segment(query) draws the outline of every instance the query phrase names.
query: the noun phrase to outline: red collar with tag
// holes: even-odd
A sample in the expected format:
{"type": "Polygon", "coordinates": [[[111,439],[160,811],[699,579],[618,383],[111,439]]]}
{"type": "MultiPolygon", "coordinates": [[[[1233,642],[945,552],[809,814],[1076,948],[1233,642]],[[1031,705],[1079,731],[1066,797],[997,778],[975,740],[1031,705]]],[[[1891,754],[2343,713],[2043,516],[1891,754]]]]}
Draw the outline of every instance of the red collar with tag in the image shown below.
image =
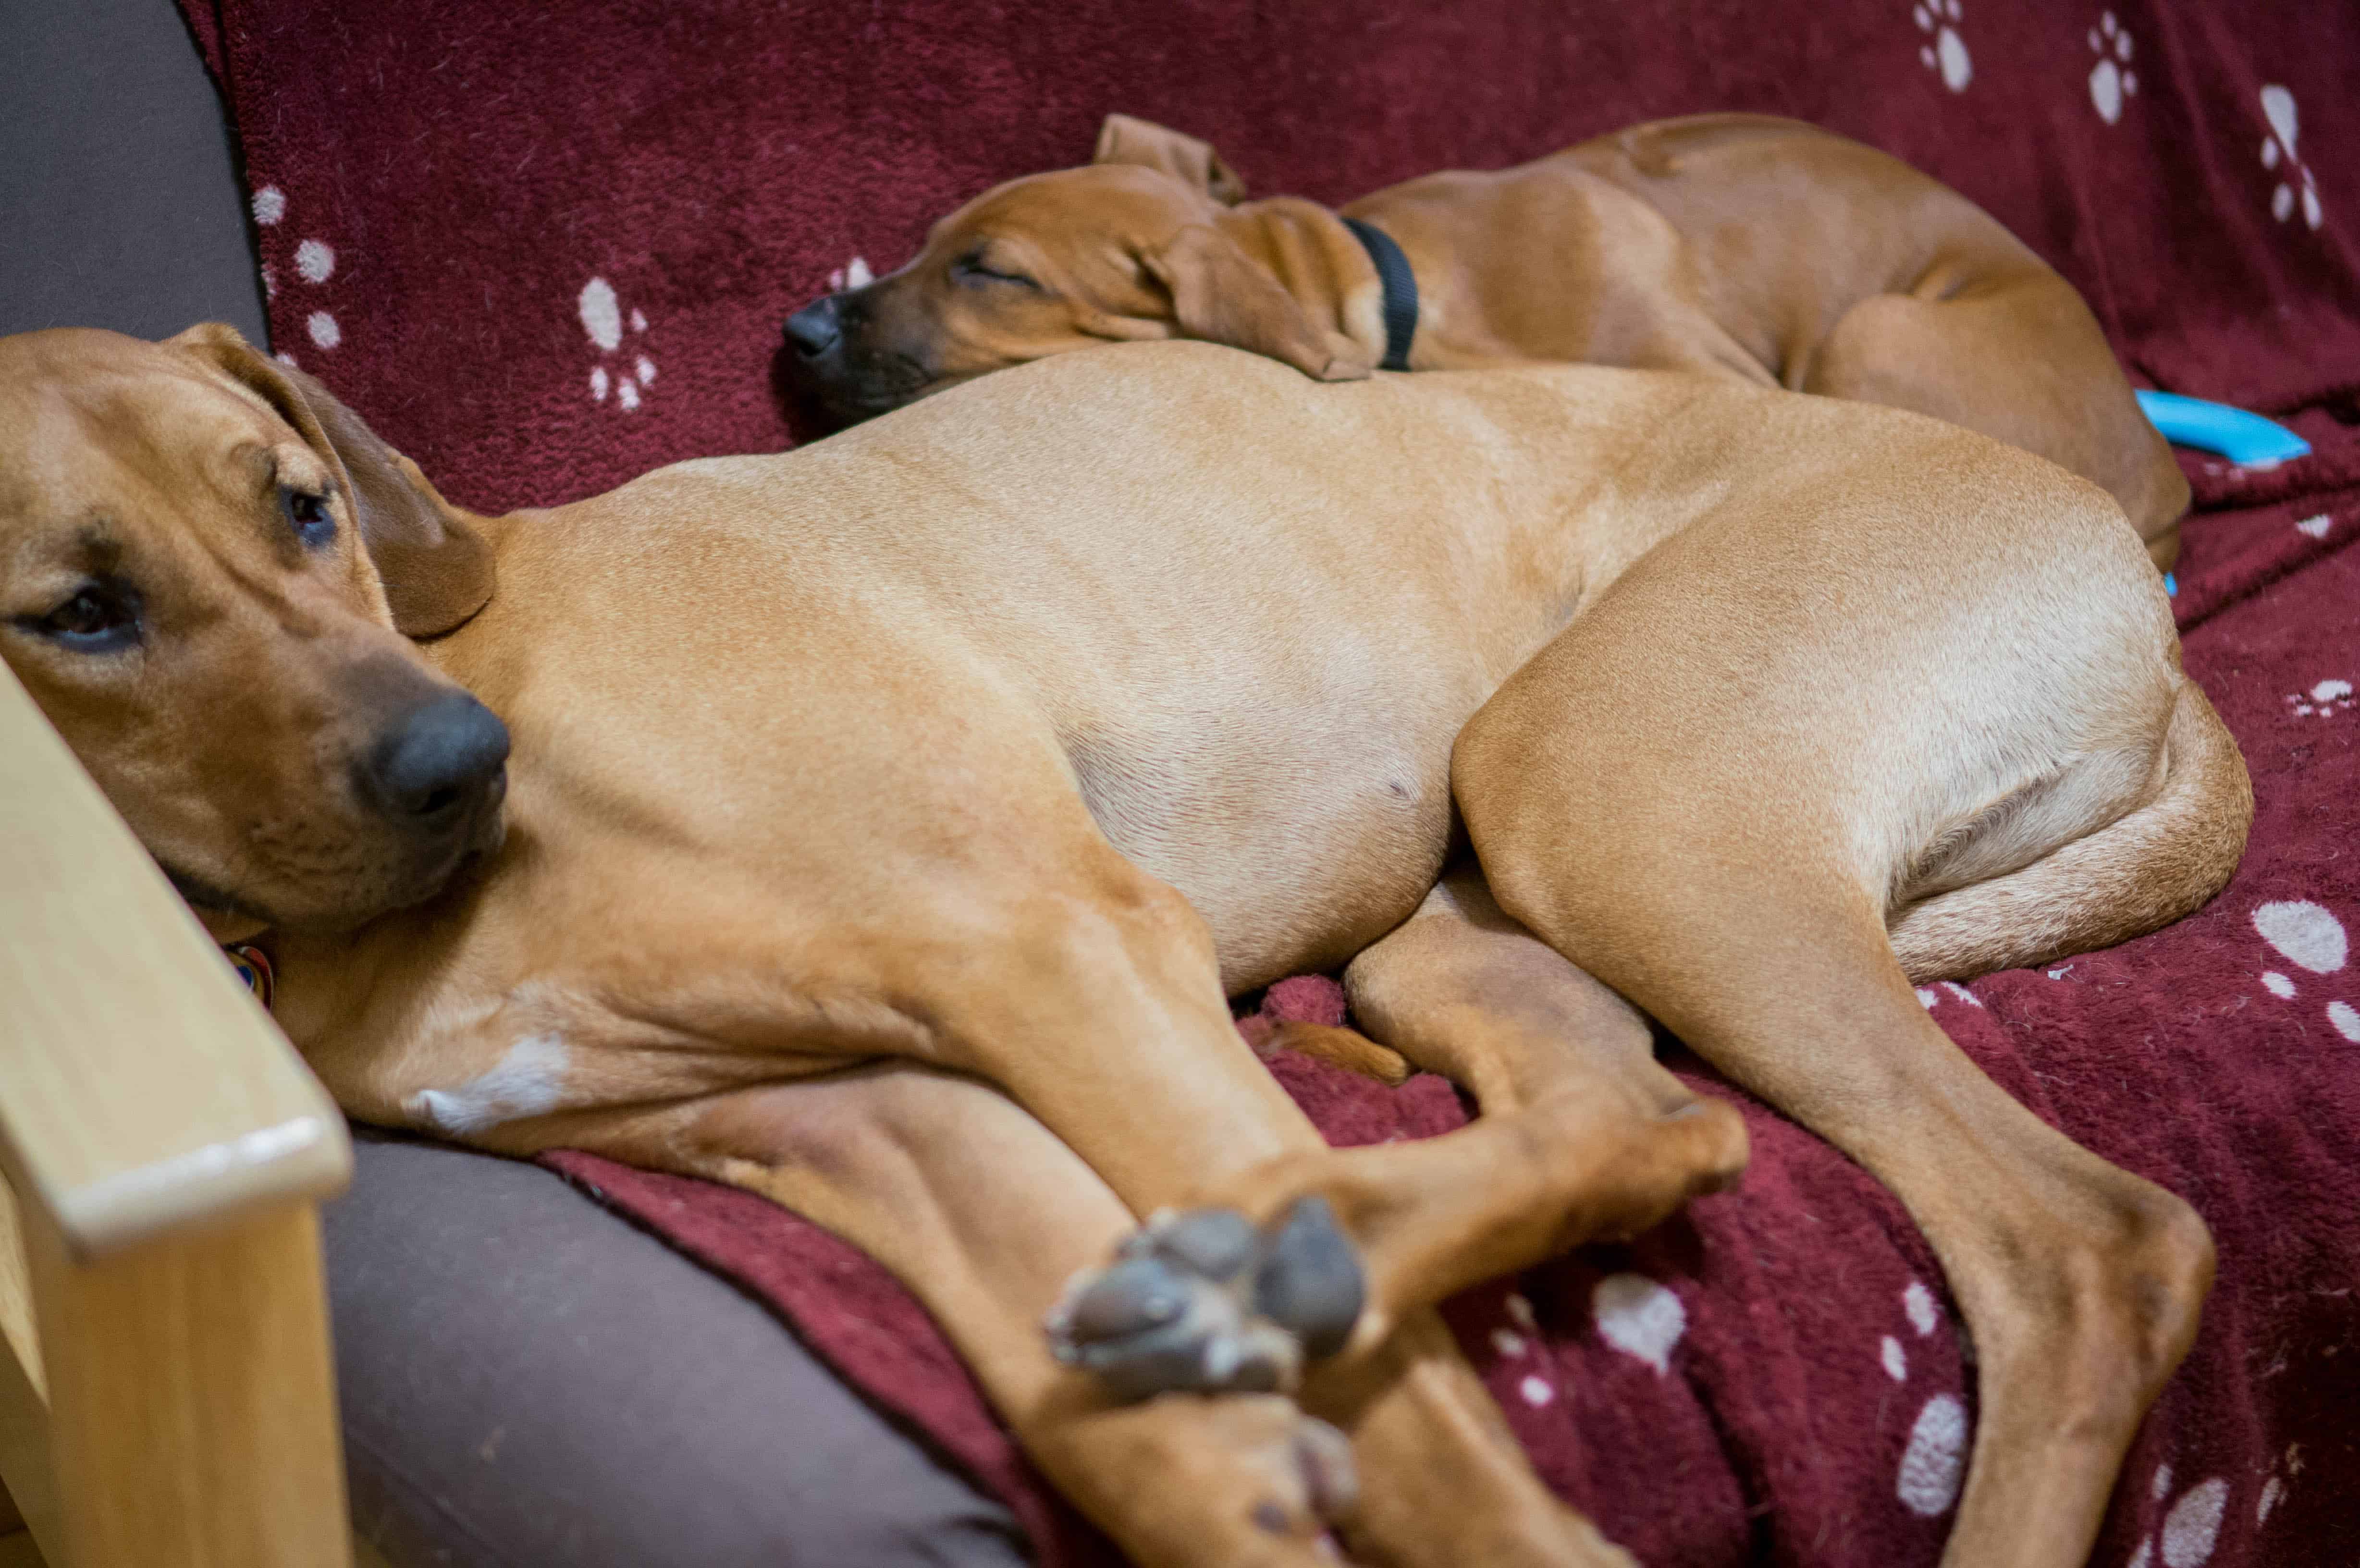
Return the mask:
{"type": "Polygon", "coordinates": [[[246,943],[224,946],[222,951],[231,965],[267,1012],[271,1008],[275,989],[275,974],[269,958],[259,947],[246,943]]]}

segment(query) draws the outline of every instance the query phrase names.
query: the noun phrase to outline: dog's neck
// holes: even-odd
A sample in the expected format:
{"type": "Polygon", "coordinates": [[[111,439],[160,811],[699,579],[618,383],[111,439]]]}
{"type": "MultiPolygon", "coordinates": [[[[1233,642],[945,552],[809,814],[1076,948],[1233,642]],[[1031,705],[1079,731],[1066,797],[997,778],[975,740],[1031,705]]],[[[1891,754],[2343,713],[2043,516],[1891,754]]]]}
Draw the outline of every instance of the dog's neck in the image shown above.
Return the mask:
{"type": "Polygon", "coordinates": [[[1382,280],[1364,246],[1334,211],[1304,199],[1283,197],[1242,203],[1219,214],[1214,223],[1300,304],[1315,324],[1339,332],[1365,351],[1371,365],[1383,360],[1387,346],[1382,280]]]}
{"type": "Polygon", "coordinates": [[[187,900],[185,891],[182,898],[215,945],[224,946],[255,942],[268,935],[272,928],[268,920],[255,916],[213,909],[187,900]]]}

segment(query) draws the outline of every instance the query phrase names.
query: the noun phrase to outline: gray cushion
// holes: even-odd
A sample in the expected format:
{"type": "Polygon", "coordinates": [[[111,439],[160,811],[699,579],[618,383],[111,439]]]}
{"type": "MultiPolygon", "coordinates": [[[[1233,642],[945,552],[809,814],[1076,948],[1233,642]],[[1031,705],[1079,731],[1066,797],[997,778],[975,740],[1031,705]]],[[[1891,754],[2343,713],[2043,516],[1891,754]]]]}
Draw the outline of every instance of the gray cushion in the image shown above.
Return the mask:
{"type": "Polygon", "coordinates": [[[169,335],[200,320],[225,319],[257,343],[265,332],[259,281],[220,103],[172,0],[5,0],[0,5],[0,334],[58,326],[104,327],[149,338],[169,335]]]}
{"type": "Polygon", "coordinates": [[[324,1228],[355,1521],[397,1564],[576,1565],[580,1568],[844,1568],[852,1564],[1019,1564],[1026,1559],[1014,1521],[852,1394],[761,1307],[536,1167],[363,1134],[354,1190],[327,1209],[324,1228]]]}

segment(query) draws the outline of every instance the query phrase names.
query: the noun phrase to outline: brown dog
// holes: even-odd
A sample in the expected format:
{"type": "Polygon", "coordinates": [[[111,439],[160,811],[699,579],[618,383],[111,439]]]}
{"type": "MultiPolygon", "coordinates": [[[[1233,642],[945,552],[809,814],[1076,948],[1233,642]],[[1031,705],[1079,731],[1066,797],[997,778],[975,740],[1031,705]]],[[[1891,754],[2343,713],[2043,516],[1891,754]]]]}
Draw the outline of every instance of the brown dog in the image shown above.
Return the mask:
{"type": "Polygon", "coordinates": [[[2016,450],[1918,416],[1688,376],[1568,366],[1389,378],[1318,390],[1272,361],[1196,343],[1055,358],[789,455],[686,463],[552,514],[461,515],[322,391],[213,327],[158,345],[89,332],[0,340],[0,652],[215,931],[272,944],[284,1027],[353,1113],[514,1153],[568,1144],[740,1184],[813,1216],[880,1257],[928,1305],[1041,1465],[1143,1564],[1313,1565],[1331,1523],[1362,1560],[1420,1568],[1626,1563],[1538,1484],[1427,1302],[1586,1236],[1633,1233],[1741,1165],[1742,1127],[1654,1063],[1644,1008],[1724,1070],[1855,1153],[1907,1200],[1948,1269],[1980,1355],[1981,1428],[1947,1563],[2067,1568],[2087,1553],[2120,1455],[2192,1335],[2212,1255],[2187,1205],[2073,1146],[1973,1071],[1915,1001],[1909,984],[2110,943],[2195,908],[2230,875],[2251,805],[2240,758],[2179,658],[2160,583],[2103,493],[2016,450]],[[1472,1088],[1485,1115],[1447,1138],[1331,1152],[1236,1036],[1223,994],[1351,957],[1360,1016],[1391,1048],[1472,1088]],[[1457,800],[1480,860],[1442,878],[1457,800]]]}
{"type": "Polygon", "coordinates": [[[980,374],[1098,342],[1183,336],[1250,348],[1324,380],[1356,379],[1372,370],[1480,368],[1538,360],[1691,370],[1926,412],[2026,448],[2093,480],[2114,495],[2161,569],[2173,562],[2191,492],[2166,443],[2144,417],[2091,311],[2069,284],[1969,201],[1885,154],[1797,121],[1725,114],[1644,124],[1504,172],[1434,174],[1367,196],[1337,212],[1297,198],[1244,201],[1245,188],[1204,142],[1122,114],[1108,117],[1092,166],[1021,179],[991,190],[937,223],[920,255],[896,273],[804,307],[786,323],[792,365],[835,418],[857,419],[980,374]],[[1404,291],[1382,282],[1376,256],[1389,246],[1414,280],[1414,322],[1387,321],[1404,291]]]}

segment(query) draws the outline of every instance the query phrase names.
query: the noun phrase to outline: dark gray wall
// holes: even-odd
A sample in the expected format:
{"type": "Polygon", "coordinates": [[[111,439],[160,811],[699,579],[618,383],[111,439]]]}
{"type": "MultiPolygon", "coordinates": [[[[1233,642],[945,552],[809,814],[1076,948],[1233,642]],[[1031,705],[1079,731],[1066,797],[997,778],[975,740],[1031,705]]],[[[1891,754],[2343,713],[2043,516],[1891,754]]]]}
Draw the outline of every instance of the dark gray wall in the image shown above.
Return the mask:
{"type": "Polygon", "coordinates": [[[227,320],[257,343],[266,330],[257,269],[219,101],[172,0],[0,0],[0,334],[60,325],[101,326],[150,338],[167,335],[200,320],[227,320]]]}

